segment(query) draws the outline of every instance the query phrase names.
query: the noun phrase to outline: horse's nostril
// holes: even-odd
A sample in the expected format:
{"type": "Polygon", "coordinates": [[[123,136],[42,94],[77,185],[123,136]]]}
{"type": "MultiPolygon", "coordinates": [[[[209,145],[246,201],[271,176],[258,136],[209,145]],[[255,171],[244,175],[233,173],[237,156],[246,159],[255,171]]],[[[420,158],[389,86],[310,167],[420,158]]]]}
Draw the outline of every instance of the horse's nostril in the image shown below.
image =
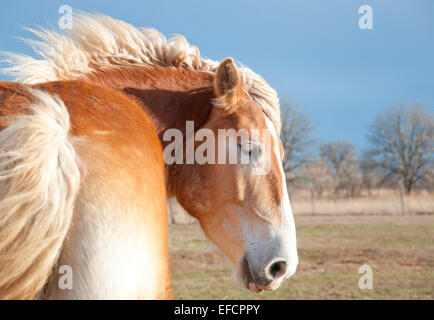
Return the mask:
{"type": "Polygon", "coordinates": [[[267,267],[266,272],[267,273],[271,276],[272,279],[276,279],[280,278],[286,274],[287,265],[286,261],[282,261],[277,261],[272,263],[267,267]]]}

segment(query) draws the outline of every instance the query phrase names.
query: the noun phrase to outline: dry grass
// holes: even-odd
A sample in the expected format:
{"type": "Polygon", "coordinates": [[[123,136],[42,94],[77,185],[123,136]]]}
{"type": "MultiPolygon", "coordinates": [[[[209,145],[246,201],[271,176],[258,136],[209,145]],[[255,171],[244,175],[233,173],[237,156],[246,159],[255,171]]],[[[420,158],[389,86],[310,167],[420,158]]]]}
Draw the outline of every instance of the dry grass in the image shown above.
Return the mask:
{"type": "Polygon", "coordinates": [[[409,196],[400,197],[399,191],[395,190],[373,190],[370,195],[365,190],[360,196],[352,198],[334,198],[330,195],[314,199],[313,204],[310,194],[307,190],[296,190],[291,196],[291,202],[294,214],[301,215],[306,214],[329,215],[354,214],[361,215],[395,215],[410,214],[414,215],[425,214],[434,214],[434,194],[426,191],[415,192],[409,196]]]}
{"type": "Polygon", "coordinates": [[[239,288],[232,279],[230,265],[224,257],[203,235],[198,224],[170,225],[170,253],[175,299],[405,299],[434,299],[434,215],[414,216],[351,216],[317,217],[297,215],[296,219],[299,248],[300,264],[296,275],[285,283],[279,290],[256,295],[239,288]],[[373,267],[374,277],[374,290],[361,290],[358,286],[359,275],[358,268],[365,263],[373,267]]]}
{"type": "MultiPolygon", "coordinates": [[[[430,193],[426,191],[418,191],[408,196],[401,197],[398,190],[384,189],[379,189],[369,193],[365,190],[358,197],[348,198],[341,197],[337,198],[330,194],[325,193],[322,197],[312,199],[308,190],[297,190],[290,193],[291,205],[295,215],[316,215],[320,216],[329,215],[434,215],[434,193],[430,193]]],[[[168,200],[168,206],[171,216],[173,222],[182,224],[194,222],[194,219],[188,215],[175,199],[168,200]]]]}

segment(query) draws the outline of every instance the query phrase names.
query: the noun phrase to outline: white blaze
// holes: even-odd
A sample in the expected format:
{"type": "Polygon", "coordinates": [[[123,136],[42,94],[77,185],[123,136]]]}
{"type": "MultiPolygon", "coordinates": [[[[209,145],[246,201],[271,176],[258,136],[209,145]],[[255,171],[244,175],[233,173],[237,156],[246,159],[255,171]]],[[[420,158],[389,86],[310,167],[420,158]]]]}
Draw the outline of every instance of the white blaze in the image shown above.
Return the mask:
{"type": "Polygon", "coordinates": [[[296,240],[296,235],[295,224],[292,211],[288,193],[287,189],[286,178],[283,168],[282,162],[279,160],[281,159],[280,152],[278,144],[279,141],[276,130],[272,122],[266,116],[265,118],[268,129],[271,133],[274,140],[274,153],[277,158],[281,175],[282,185],[283,198],[279,208],[282,220],[282,228],[281,226],[282,237],[284,237],[284,244],[286,251],[287,265],[288,271],[286,278],[290,277],[296,270],[298,262],[298,258],[296,240]]]}

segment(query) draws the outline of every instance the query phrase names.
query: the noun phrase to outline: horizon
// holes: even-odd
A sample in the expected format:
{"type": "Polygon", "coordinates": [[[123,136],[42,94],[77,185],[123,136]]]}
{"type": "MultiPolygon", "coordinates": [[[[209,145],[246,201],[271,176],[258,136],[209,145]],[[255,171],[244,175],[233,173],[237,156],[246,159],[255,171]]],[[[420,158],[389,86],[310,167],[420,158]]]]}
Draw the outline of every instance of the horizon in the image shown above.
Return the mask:
{"type": "MultiPolygon", "coordinates": [[[[332,1],[315,5],[311,2],[293,1],[289,3],[269,2],[265,8],[260,2],[241,1],[233,4],[209,3],[206,12],[197,0],[184,4],[164,2],[157,4],[144,4],[139,1],[127,1],[131,6],[98,2],[89,4],[81,0],[73,2],[72,9],[109,15],[138,27],[154,27],[166,36],[177,33],[186,37],[190,44],[197,46],[203,56],[220,61],[229,55],[261,75],[278,92],[280,99],[302,107],[314,122],[314,139],[321,143],[336,141],[347,141],[353,143],[359,156],[370,145],[366,137],[367,128],[380,113],[396,105],[424,104],[432,111],[434,103],[433,81],[434,67],[434,36],[434,22],[430,17],[434,12],[434,3],[425,0],[416,2],[402,1],[398,5],[392,1],[332,1]],[[373,30],[361,30],[358,25],[359,17],[358,8],[365,4],[371,5],[373,12],[373,30]]],[[[36,38],[21,27],[34,28],[38,26],[58,29],[57,22],[61,16],[58,12],[59,7],[68,3],[52,0],[40,4],[21,1],[8,4],[8,9],[0,13],[0,51],[19,53],[35,56],[31,49],[15,37],[36,38]]],[[[0,75],[0,80],[13,80],[10,76],[0,75]]]]}

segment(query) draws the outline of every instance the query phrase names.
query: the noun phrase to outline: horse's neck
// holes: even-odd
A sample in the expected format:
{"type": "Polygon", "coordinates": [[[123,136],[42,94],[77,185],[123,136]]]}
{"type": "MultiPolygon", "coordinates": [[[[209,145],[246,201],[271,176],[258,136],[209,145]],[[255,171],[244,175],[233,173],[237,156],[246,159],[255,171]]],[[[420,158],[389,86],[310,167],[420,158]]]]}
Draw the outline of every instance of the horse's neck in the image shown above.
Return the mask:
{"type": "MultiPolygon", "coordinates": [[[[171,141],[163,141],[163,135],[166,130],[171,128],[181,130],[185,140],[186,121],[194,121],[195,130],[199,129],[207,120],[212,108],[212,100],[214,96],[213,83],[214,75],[205,72],[169,67],[126,67],[96,72],[86,76],[91,82],[123,92],[137,102],[151,118],[157,131],[158,136],[164,148],[171,141]]],[[[167,196],[174,196],[174,190],[176,170],[174,165],[166,167],[167,196]]]]}
{"type": "Polygon", "coordinates": [[[87,76],[88,79],[94,83],[115,89],[123,92],[140,104],[151,118],[157,131],[158,136],[164,147],[166,142],[162,138],[165,130],[171,128],[179,129],[185,137],[186,121],[194,121],[194,125],[196,130],[204,124],[208,117],[212,107],[212,99],[214,95],[212,87],[213,75],[209,73],[198,71],[179,68],[167,67],[124,67],[101,72],[96,72],[87,76]]]}

